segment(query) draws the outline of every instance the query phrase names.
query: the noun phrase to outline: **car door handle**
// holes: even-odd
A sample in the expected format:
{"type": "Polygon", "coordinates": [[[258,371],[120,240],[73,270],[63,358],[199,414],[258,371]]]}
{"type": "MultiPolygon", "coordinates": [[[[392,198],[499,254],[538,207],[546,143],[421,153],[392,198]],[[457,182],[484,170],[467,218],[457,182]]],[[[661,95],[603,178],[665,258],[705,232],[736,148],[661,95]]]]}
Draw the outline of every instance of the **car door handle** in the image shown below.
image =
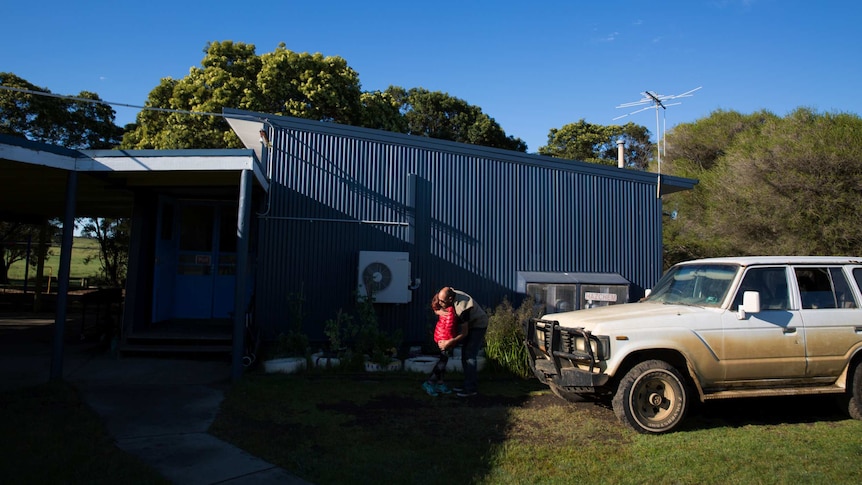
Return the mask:
{"type": "Polygon", "coordinates": [[[792,334],[796,333],[796,328],[794,327],[787,327],[783,329],[783,333],[786,334],[792,334]]]}

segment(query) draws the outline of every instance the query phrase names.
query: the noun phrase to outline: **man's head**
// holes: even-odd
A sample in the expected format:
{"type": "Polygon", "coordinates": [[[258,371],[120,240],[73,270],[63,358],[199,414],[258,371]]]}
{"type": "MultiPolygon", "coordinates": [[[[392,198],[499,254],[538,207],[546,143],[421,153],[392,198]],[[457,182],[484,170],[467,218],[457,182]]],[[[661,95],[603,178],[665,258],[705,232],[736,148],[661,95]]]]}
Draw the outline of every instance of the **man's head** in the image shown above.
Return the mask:
{"type": "Polygon", "coordinates": [[[452,287],[445,287],[438,291],[437,298],[442,308],[446,308],[453,305],[455,298],[455,293],[452,287]]]}

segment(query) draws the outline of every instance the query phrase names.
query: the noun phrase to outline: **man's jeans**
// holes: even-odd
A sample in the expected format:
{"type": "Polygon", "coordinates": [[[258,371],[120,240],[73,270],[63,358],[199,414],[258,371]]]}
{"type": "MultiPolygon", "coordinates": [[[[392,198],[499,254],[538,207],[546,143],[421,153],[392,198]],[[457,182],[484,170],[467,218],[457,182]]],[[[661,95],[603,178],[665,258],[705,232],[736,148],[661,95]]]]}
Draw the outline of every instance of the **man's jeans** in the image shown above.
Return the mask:
{"type": "Polygon", "coordinates": [[[477,361],[479,352],[484,346],[486,332],[488,328],[470,328],[468,333],[463,343],[461,358],[464,376],[464,392],[478,392],[478,372],[477,361]]]}

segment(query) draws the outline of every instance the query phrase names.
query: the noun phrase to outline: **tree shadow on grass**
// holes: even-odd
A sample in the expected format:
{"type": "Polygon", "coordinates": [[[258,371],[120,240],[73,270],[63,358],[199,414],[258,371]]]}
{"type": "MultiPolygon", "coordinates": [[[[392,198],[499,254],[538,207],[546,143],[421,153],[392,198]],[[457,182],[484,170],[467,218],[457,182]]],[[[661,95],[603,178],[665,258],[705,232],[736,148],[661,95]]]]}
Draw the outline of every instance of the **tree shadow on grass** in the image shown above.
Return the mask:
{"type": "MultiPolygon", "coordinates": [[[[392,483],[471,483],[484,476],[492,469],[498,447],[509,439],[512,409],[529,405],[535,397],[532,393],[535,387],[532,383],[514,380],[510,382],[500,381],[484,386],[481,394],[468,398],[459,398],[452,394],[434,397],[426,395],[420,387],[421,379],[413,381],[407,379],[404,384],[375,393],[365,399],[340,399],[317,403],[314,408],[340,424],[327,430],[327,435],[340,435],[345,450],[351,450],[351,458],[337,464],[338,470],[317,468],[310,479],[318,483],[367,483],[381,481],[392,483]]],[[[331,438],[321,438],[316,445],[329,442],[331,438]]]]}

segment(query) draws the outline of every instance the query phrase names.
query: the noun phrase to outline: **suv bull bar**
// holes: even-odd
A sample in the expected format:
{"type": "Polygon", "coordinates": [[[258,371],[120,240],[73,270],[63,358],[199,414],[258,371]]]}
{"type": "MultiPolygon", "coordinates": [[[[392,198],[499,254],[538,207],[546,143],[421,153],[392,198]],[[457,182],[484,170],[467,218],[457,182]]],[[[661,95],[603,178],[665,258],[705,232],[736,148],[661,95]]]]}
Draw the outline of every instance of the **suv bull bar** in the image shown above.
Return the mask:
{"type": "Polygon", "coordinates": [[[560,387],[583,387],[594,388],[604,386],[609,379],[608,375],[595,372],[599,360],[606,359],[609,355],[609,339],[601,339],[582,327],[574,328],[562,328],[558,321],[533,318],[525,323],[525,343],[531,370],[541,382],[547,384],[551,382],[560,387]],[[575,343],[579,338],[584,342],[583,350],[576,349],[575,343]],[[588,365],[588,370],[581,369],[579,365],[588,365]],[[591,343],[595,343],[597,351],[595,353],[591,343]],[[567,361],[572,365],[564,366],[563,361],[567,361]]]}

